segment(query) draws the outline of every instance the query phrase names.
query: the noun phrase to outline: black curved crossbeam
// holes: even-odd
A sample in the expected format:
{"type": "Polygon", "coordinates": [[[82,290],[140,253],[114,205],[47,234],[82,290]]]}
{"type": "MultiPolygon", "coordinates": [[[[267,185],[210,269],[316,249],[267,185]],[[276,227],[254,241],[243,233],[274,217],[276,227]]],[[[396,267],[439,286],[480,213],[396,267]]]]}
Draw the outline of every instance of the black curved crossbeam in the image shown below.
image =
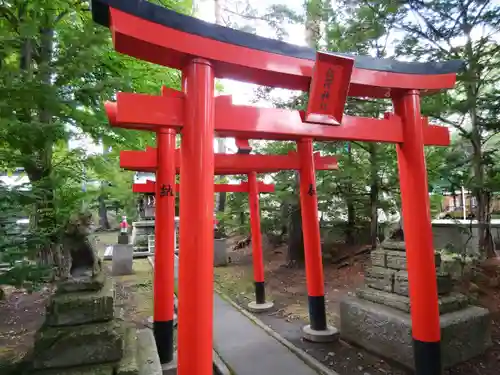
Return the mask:
{"type": "MultiPolygon", "coordinates": [[[[196,18],[184,15],[144,0],[92,0],[92,12],[94,21],[108,28],[110,24],[109,7],[114,8],[149,21],[177,30],[222,42],[265,52],[314,61],[317,52],[313,49],[263,37],[203,21],[196,18]]],[[[454,60],[442,62],[406,62],[389,59],[374,58],[369,56],[357,56],[341,53],[334,53],[338,55],[353,57],[355,61],[355,68],[406,74],[432,75],[456,73],[463,67],[463,62],[459,60],[454,60]]]]}

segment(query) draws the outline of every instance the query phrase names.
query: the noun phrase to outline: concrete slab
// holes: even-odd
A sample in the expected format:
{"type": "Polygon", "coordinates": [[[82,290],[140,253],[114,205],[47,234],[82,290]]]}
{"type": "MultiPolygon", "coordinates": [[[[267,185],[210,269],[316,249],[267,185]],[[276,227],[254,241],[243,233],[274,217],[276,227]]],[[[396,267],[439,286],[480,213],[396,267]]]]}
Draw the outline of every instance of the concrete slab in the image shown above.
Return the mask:
{"type": "Polygon", "coordinates": [[[217,352],[232,371],[239,375],[271,374],[276,375],[313,375],[317,373],[283,345],[260,328],[218,295],[214,293],[214,345],[217,352]]]}

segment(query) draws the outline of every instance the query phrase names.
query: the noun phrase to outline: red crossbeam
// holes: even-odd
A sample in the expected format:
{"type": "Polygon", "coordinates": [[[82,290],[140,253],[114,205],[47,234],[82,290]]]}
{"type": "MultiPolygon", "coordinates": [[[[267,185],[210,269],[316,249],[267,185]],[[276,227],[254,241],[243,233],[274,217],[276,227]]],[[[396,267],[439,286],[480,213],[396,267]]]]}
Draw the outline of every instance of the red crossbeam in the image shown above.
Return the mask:
{"type": "MultiPolygon", "coordinates": [[[[340,126],[327,126],[303,122],[300,111],[270,108],[258,108],[250,106],[237,106],[232,104],[230,96],[220,96],[216,98],[215,127],[217,134],[222,137],[234,137],[255,139],[296,140],[306,137],[321,141],[347,140],[356,141],[399,143],[403,143],[402,126],[401,119],[395,115],[388,115],[383,119],[377,119],[344,115],[340,126]]],[[[160,126],[172,127],[180,129],[183,124],[183,108],[184,98],[173,90],[169,90],[162,96],[157,96],[129,93],[117,93],[117,103],[106,102],[105,106],[111,125],[118,127],[153,131],[160,126]]],[[[449,132],[446,127],[429,125],[424,121],[424,139],[426,145],[449,145],[450,141],[449,132]]]]}
{"type": "MultiPolygon", "coordinates": [[[[249,193],[249,186],[247,182],[242,182],[238,184],[214,184],[214,192],[218,193],[220,192],[249,193]]],[[[136,193],[152,194],[155,193],[156,182],[148,179],[146,183],[133,183],[133,192],[136,193]]],[[[262,182],[258,182],[258,189],[259,193],[271,193],[275,191],[275,184],[266,184],[262,182]]],[[[175,192],[179,191],[179,184],[176,184],[175,192]]]]}
{"type": "MultiPolygon", "coordinates": [[[[204,58],[213,62],[216,67],[215,71],[218,78],[229,78],[269,86],[308,91],[315,61],[258,50],[218,41],[191,33],[187,33],[139,18],[114,8],[110,8],[111,20],[110,30],[112,30],[114,46],[116,51],[148,61],[173,68],[182,69],[186,60],[192,56],[204,58]]],[[[393,89],[420,89],[425,93],[453,87],[455,83],[455,74],[412,74],[354,68],[349,91],[350,96],[388,97],[393,89]]]]}
{"type": "MultiPolygon", "coordinates": [[[[296,151],[291,151],[286,155],[219,154],[215,154],[215,174],[220,175],[227,175],[246,174],[253,171],[257,173],[273,173],[285,170],[296,170],[300,169],[300,158],[296,151]]],[[[120,151],[120,167],[128,170],[148,172],[155,172],[157,164],[157,153],[156,148],[149,147],[144,151],[140,151],[130,150],[120,151]]],[[[336,157],[332,156],[322,156],[318,153],[314,153],[315,170],[334,170],[338,169],[338,163],[336,157]]],[[[180,170],[180,150],[176,149],[176,164],[177,174],[180,170]]]]}

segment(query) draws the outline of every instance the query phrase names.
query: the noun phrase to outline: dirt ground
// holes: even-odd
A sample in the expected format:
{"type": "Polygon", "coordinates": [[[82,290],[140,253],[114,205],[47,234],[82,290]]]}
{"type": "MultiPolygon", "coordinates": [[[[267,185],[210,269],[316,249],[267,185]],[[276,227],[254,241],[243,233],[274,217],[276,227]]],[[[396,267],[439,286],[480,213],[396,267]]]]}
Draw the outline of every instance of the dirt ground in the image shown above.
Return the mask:
{"type": "MultiPolygon", "coordinates": [[[[300,333],[301,328],[308,320],[307,293],[304,270],[286,267],[286,248],[278,249],[264,249],[267,300],[275,301],[275,308],[268,313],[259,314],[259,318],[286,338],[341,375],[382,375],[386,374],[403,375],[411,373],[395,364],[342,341],[332,344],[313,344],[302,340],[300,333]]],[[[325,298],[329,323],[339,327],[339,304],[342,296],[362,285],[364,265],[370,260],[367,254],[361,254],[348,261],[335,264],[324,262],[325,298]]],[[[483,355],[446,371],[444,375],[498,375],[500,362],[500,289],[481,288],[483,293],[479,297],[479,302],[493,312],[492,338],[494,346],[483,355]]],[[[230,251],[230,266],[215,269],[216,286],[230,296],[243,307],[253,299],[253,282],[251,248],[244,248],[230,251]]],[[[357,251],[357,249],[350,249],[347,251],[357,251]]]]}
{"type": "MultiPolygon", "coordinates": [[[[45,308],[45,303],[50,293],[50,288],[45,288],[41,291],[29,294],[20,290],[13,290],[7,299],[0,302],[0,375],[8,374],[11,367],[11,363],[20,361],[32,348],[34,335],[44,322],[45,308]]],[[[115,302],[116,308],[116,316],[133,323],[138,327],[149,326],[148,317],[153,315],[152,269],[147,259],[134,260],[134,275],[115,277],[116,298],[115,302]]],[[[116,242],[117,233],[113,232],[98,234],[98,243],[100,254],[104,252],[105,247],[116,242]]],[[[104,262],[105,269],[109,273],[109,262],[104,262]]]]}

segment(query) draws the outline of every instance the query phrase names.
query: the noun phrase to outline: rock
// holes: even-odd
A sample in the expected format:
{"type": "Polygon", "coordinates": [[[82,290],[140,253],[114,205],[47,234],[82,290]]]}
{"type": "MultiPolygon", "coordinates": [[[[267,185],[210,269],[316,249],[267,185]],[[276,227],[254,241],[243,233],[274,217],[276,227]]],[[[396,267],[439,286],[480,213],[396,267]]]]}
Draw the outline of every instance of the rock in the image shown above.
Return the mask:
{"type": "Polygon", "coordinates": [[[33,368],[38,369],[61,368],[119,361],[122,357],[123,353],[123,327],[118,322],[110,322],[79,326],[69,327],[51,327],[45,326],[37,333],[35,341],[33,368]]]}
{"type": "Polygon", "coordinates": [[[59,282],[57,285],[56,293],[69,293],[85,291],[98,291],[102,289],[104,285],[106,277],[103,271],[92,277],[88,277],[84,276],[82,277],[78,277],[59,282]]]}
{"type": "Polygon", "coordinates": [[[137,357],[138,343],[136,329],[132,327],[128,327],[125,332],[124,339],[124,354],[117,368],[116,375],[139,375],[139,369],[137,361],[137,357]]]}
{"type": "Polygon", "coordinates": [[[46,324],[50,326],[57,326],[76,325],[88,323],[109,321],[113,319],[114,315],[114,308],[113,304],[114,298],[114,289],[112,281],[108,280],[103,288],[99,291],[82,292],[61,294],[57,294],[52,297],[47,305],[46,324]]]}
{"type": "Polygon", "coordinates": [[[395,271],[387,269],[380,267],[372,267],[365,270],[365,284],[372,288],[389,292],[393,292],[394,281],[394,277],[395,271]]]}

